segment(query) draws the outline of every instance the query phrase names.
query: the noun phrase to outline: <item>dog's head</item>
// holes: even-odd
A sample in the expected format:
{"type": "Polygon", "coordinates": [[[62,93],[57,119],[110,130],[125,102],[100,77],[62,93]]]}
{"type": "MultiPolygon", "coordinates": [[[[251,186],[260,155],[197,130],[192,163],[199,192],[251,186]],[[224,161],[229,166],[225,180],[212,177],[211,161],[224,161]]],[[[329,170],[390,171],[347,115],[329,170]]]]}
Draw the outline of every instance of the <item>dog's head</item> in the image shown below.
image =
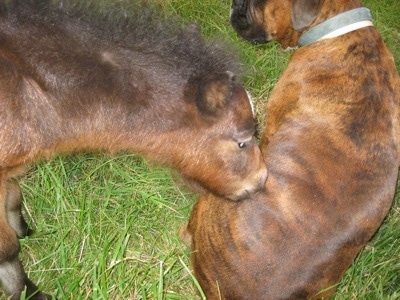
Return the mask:
{"type": "Polygon", "coordinates": [[[231,21],[232,25],[239,35],[255,44],[266,43],[272,40],[276,40],[283,48],[296,47],[299,36],[305,30],[316,20],[321,8],[323,0],[233,0],[231,11],[231,21]]]}

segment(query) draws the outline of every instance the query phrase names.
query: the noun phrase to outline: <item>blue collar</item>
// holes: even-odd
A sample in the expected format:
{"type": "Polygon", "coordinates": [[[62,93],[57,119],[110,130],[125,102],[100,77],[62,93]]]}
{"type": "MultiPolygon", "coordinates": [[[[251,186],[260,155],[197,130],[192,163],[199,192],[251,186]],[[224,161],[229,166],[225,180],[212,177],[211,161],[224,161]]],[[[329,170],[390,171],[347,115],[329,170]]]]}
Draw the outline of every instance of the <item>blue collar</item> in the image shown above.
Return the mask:
{"type": "Polygon", "coordinates": [[[301,35],[298,41],[298,47],[305,46],[322,39],[331,38],[342,35],[349,32],[365,27],[369,26],[373,26],[372,22],[372,18],[369,9],[362,7],[363,8],[358,8],[342,13],[331,18],[319,24],[305,32],[301,35]]]}

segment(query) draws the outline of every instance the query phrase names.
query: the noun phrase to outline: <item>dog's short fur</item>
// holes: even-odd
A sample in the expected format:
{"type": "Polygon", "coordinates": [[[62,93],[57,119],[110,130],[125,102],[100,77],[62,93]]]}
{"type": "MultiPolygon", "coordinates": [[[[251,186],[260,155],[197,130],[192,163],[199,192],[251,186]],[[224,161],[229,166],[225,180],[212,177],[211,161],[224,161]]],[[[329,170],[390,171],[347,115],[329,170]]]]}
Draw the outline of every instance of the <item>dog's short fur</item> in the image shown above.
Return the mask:
{"type": "MultiPolygon", "coordinates": [[[[400,102],[400,83],[393,58],[375,27],[368,27],[331,39],[322,40],[296,50],[286,70],[275,87],[267,104],[267,122],[261,145],[269,171],[266,188],[250,200],[235,203],[210,195],[201,198],[194,209],[187,227],[182,227],[181,234],[192,245],[191,261],[194,272],[208,299],[325,299],[334,293],[334,287],[360,250],[373,235],[390,209],[394,195],[399,166],[400,102]]],[[[361,6],[358,0],[266,0],[262,1],[234,0],[231,13],[233,25],[240,35],[255,43],[266,42],[274,39],[284,47],[295,47],[301,32],[341,12],[361,6]]]]}
{"type": "Polygon", "coordinates": [[[133,6],[128,9],[116,8],[100,14],[102,4],[86,1],[0,0],[0,282],[13,299],[18,299],[25,288],[28,299],[45,299],[51,297],[38,291],[36,286],[28,279],[18,258],[19,247],[17,237],[28,234],[27,226],[21,214],[21,191],[15,177],[28,164],[39,158],[78,151],[103,150],[108,152],[129,151],[178,170],[185,177],[207,190],[238,201],[265,185],[266,167],[254,136],[255,122],[251,103],[236,74],[240,67],[234,55],[221,44],[203,40],[197,25],[182,26],[173,18],[168,18],[148,4],[137,4],[141,1],[127,1],[133,6]]]}

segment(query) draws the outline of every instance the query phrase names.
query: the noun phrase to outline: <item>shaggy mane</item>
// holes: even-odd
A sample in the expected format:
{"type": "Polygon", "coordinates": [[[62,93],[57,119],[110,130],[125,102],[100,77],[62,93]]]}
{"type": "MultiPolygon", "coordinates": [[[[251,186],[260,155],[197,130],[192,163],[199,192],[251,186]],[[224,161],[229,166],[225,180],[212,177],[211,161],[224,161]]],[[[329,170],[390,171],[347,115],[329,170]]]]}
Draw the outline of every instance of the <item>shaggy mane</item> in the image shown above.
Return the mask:
{"type": "Polygon", "coordinates": [[[201,76],[214,72],[229,71],[238,75],[240,69],[240,65],[236,56],[225,43],[211,39],[206,40],[201,37],[199,26],[195,23],[186,25],[176,16],[172,16],[163,12],[161,7],[148,1],[119,1],[113,4],[102,4],[97,1],[75,1],[25,0],[17,0],[13,1],[6,1],[0,4],[0,17],[8,16],[16,22],[23,23],[28,27],[29,23],[42,24],[54,33],[67,32],[69,37],[73,36],[76,43],[84,47],[86,51],[99,54],[106,60],[119,64],[115,58],[119,57],[126,63],[139,64],[141,59],[131,58],[132,54],[124,55],[124,51],[140,53],[143,63],[149,63],[153,60],[163,60],[168,65],[177,68],[174,72],[184,77],[201,76]],[[143,59],[147,54],[149,61],[143,59]]]}

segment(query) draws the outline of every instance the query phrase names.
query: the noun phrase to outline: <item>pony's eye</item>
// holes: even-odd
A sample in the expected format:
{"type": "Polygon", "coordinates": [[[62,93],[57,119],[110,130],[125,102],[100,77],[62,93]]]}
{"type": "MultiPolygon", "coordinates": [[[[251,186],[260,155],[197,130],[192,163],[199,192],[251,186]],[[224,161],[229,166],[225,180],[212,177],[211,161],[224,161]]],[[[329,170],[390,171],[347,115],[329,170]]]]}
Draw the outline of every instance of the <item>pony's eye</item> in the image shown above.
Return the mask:
{"type": "Polygon", "coordinates": [[[241,138],[236,140],[237,144],[237,146],[241,149],[243,149],[249,147],[251,144],[252,146],[253,140],[254,142],[254,137],[251,137],[243,139],[241,138]]]}
{"type": "Polygon", "coordinates": [[[238,144],[239,148],[241,148],[241,149],[246,147],[247,145],[247,143],[245,142],[241,142],[239,143],[238,144]]]}

